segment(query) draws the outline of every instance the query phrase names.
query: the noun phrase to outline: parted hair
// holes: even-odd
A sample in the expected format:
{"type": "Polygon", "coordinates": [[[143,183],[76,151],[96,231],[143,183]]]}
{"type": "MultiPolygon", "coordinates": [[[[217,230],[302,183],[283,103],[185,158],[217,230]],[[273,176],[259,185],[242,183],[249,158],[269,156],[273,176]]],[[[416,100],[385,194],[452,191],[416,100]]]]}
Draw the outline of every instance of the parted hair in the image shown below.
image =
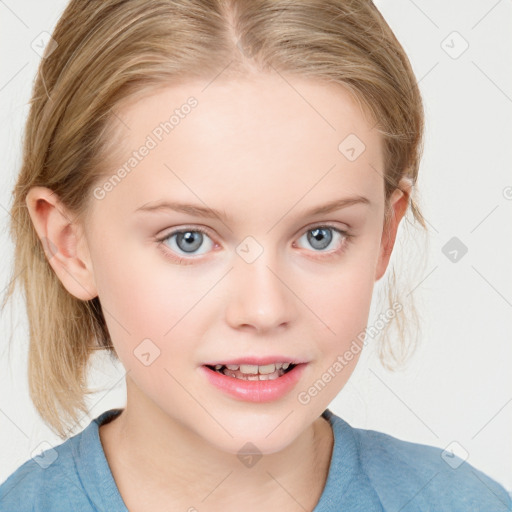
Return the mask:
{"type": "MultiPolygon", "coordinates": [[[[197,78],[209,81],[222,72],[225,77],[235,79],[253,72],[275,71],[337,84],[352,95],[382,136],[384,153],[385,226],[390,218],[389,198],[404,177],[413,182],[407,212],[413,219],[407,223],[428,230],[418,204],[416,187],[423,144],[424,116],[422,98],[408,57],[386,21],[371,0],[71,0],[56,25],[35,76],[22,143],[22,160],[12,197],[10,230],[15,252],[11,278],[2,305],[3,310],[18,283],[24,295],[29,329],[28,375],[30,398],[44,422],[62,438],[66,438],[80,416],[88,414],[85,397],[93,392],[88,387],[88,362],[94,351],[103,350],[117,360],[99,298],[80,300],[67,291],[50,265],[51,242],[38,237],[27,208],[26,196],[32,186],[44,186],[52,190],[73,215],[73,222],[83,222],[93,202],[92,188],[112,170],[117,144],[116,111],[125,101],[133,101],[167,85],[197,78]]],[[[392,372],[410,356],[416,343],[415,329],[406,335],[407,328],[418,319],[411,292],[402,300],[398,283],[393,263],[388,267],[385,296],[391,303],[404,305],[375,341],[382,364],[392,372]],[[398,335],[391,337],[388,327],[395,326],[398,335]]]]}

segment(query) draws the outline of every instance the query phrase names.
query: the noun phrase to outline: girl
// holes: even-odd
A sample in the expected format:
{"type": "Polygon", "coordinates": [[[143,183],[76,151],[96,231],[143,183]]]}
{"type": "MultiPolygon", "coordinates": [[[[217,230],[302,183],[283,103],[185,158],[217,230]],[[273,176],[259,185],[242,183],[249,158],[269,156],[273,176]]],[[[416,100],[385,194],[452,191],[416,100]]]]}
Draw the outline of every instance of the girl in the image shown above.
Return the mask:
{"type": "MultiPolygon", "coordinates": [[[[31,398],[42,417],[64,440],[84,412],[88,361],[93,350],[106,350],[126,368],[127,407],[105,411],[78,434],[22,464],[0,487],[1,511],[170,511],[264,510],[315,511],[512,510],[505,488],[457,457],[443,457],[439,448],[409,443],[378,432],[354,428],[327,408],[351,376],[363,347],[374,283],[385,275],[400,222],[409,209],[422,228],[426,224],[412,196],[418,174],[423,128],[422,101],[406,54],[374,5],[368,0],[207,0],[72,0],[48,42],[34,88],[26,132],[22,169],[14,193],[12,232],[16,245],[15,274],[25,288],[30,328],[29,379],[31,398]]],[[[385,312],[391,318],[403,312],[402,302],[396,300],[385,312]]]]}

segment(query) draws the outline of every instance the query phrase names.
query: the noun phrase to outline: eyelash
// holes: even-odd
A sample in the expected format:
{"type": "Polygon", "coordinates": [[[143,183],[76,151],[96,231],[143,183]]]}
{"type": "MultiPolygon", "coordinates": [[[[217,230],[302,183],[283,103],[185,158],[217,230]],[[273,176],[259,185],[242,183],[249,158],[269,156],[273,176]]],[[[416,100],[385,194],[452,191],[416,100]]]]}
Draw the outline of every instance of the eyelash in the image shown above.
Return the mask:
{"type": "MultiPolygon", "coordinates": [[[[320,251],[313,251],[323,255],[319,259],[328,259],[340,255],[346,251],[349,244],[353,241],[354,235],[345,230],[341,230],[333,225],[323,223],[309,227],[301,235],[301,237],[308,232],[318,228],[329,228],[343,236],[340,247],[334,251],[323,253],[320,251]]],[[[178,233],[184,233],[188,231],[197,232],[204,234],[211,238],[209,231],[199,226],[187,226],[171,232],[162,237],[157,238],[158,246],[162,247],[166,244],[162,243],[178,233]]],[[[186,265],[192,264],[194,259],[199,259],[199,256],[179,257],[167,249],[162,248],[163,255],[175,262],[186,265]]]]}

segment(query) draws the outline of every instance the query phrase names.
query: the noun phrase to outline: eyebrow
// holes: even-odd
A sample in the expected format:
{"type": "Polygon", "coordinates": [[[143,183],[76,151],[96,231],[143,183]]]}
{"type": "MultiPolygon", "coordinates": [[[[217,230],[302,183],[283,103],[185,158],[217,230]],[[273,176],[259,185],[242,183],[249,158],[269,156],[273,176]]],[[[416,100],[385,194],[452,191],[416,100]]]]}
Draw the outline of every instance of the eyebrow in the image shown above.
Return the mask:
{"type": "MultiPolygon", "coordinates": [[[[218,218],[228,222],[233,219],[223,211],[197,205],[163,200],[155,202],[149,202],[136,209],[134,213],[141,212],[150,212],[173,211],[181,213],[189,214],[193,216],[208,218],[218,218]]],[[[369,199],[363,196],[352,196],[331,201],[323,205],[315,207],[307,211],[301,213],[302,216],[314,216],[328,213],[357,204],[372,205],[369,199]]]]}

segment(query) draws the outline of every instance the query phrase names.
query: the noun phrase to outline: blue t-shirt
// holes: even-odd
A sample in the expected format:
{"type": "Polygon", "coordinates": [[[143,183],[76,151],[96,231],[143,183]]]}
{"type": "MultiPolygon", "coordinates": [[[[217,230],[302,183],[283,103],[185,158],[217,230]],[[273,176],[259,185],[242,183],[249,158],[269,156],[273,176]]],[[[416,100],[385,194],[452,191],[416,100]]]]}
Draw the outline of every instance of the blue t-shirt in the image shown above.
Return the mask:
{"type": "MultiPolygon", "coordinates": [[[[313,512],[371,512],[375,511],[398,512],[427,511],[480,512],[512,512],[511,495],[499,484],[456,456],[448,456],[439,448],[404,441],[377,431],[354,428],[327,408],[322,415],[330,422],[334,435],[334,443],[327,481],[324,490],[313,512]]],[[[98,416],[79,434],[25,462],[0,485],[0,512],[128,512],[109,467],[99,436],[99,426],[115,417],[123,409],[111,409],[98,416]]]]}

